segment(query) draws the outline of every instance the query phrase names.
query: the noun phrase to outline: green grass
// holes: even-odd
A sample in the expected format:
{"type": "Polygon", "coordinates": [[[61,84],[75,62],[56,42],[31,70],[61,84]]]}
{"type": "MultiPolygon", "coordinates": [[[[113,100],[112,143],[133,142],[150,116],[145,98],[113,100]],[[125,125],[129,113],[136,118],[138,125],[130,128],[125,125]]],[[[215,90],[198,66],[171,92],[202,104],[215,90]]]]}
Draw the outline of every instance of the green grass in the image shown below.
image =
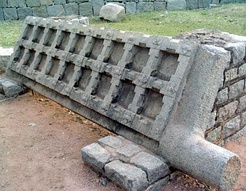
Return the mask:
{"type": "MultiPolygon", "coordinates": [[[[219,30],[235,34],[246,36],[246,3],[239,4],[230,4],[224,5],[220,7],[211,9],[196,10],[174,11],[169,11],[168,15],[164,17],[164,12],[148,12],[139,14],[131,15],[127,15],[125,19],[122,22],[114,23],[103,21],[97,18],[90,19],[90,24],[95,25],[102,27],[109,28],[115,28],[120,30],[141,32],[147,34],[170,36],[174,36],[184,32],[186,32],[197,29],[206,28],[206,29],[219,30]]],[[[13,21],[9,22],[0,22],[0,46],[8,47],[14,45],[19,35],[21,26],[24,21],[13,21]]]]}
{"type": "Polygon", "coordinates": [[[23,21],[19,21],[3,22],[4,21],[0,22],[0,46],[7,47],[9,47],[14,46],[14,45],[17,40],[21,30],[21,27],[23,23],[23,21]]]}
{"type": "Polygon", "coordinates": [[[169,36],[174,36],[181,33],[190,31],[196,29],[207,28],[205,29],[219,30],[235,34],[242,35],[246,36],[246,3],[242,4],[228,4],[221,7],[211,9],[197,10],[173,11],[169,11],[169,15],[164,16],[163,12],[152,12],[144,13],[128,16],[121,22],[117,23],[112,23],[104,21],[97,19],[91,19],[90,24],[102,26],[109,28],[116,28],[121,30],[142,32],[148,34],[162,35],[169,36]]]}

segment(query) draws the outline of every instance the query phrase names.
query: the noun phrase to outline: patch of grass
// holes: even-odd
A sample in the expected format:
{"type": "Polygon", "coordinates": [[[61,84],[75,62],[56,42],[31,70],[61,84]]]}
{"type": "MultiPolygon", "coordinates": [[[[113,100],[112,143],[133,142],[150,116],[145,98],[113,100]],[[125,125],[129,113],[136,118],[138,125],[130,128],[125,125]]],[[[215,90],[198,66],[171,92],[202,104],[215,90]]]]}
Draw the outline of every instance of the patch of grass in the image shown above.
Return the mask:
{"type": "Polygon", "coordinates": [[[142,13],[134,15],[128,15],[122,22],[116,23],[112,23],[100,20],[96,18],[90,20],[90,24],[108,28],[114,28],[122,30],[131,31],[135,31],[144,33],[149,34],[170,36],[174,36],[181,33],[191,31],[191,30],[204,28],[214,30],[219,30],[235,34],[246,36],[246,3],[239,4],[230,4],[224,5],[220,7],[210,9],[196,10],[173,11],[169,11],[167,16],[164,15],[164,12],[150,12],[142,13]]]}
{"type": "Polygon", "coordinates": [[[23,24],[23,21],[11,21],[7,22],[1,21],[0,24],[0,46],[5,47],[9,47],[14,46],[14,45],[16,42],[20,33],[22,24],[23,24]]]}
{"type": "MultiPolygon", "coordinates": [[[[164,15],[164,11],[160,12],[148,12],[139,14],[131,15],[127,15],[125,19],[122,22],[114,23],[103,21],[97,18],[90,18],[90,24],[95,25],[100,27],[111,28],[115,28],[120,30],[141,32],[142,33],[156,35],[173,36],[177,35],[181,33],[203,28],[214,30],[219,30],[235,34],[246,36],[246,3],[242,3],[240,4],[227,4],[220,7],[209,9],[192,10],[174,11],[169,11],[167,16],[164,15]]],[[[5,47],[14,46],[20,32],[23,21],[12,21],[10,22],[0,22],[0,45],[5,47]]]]}

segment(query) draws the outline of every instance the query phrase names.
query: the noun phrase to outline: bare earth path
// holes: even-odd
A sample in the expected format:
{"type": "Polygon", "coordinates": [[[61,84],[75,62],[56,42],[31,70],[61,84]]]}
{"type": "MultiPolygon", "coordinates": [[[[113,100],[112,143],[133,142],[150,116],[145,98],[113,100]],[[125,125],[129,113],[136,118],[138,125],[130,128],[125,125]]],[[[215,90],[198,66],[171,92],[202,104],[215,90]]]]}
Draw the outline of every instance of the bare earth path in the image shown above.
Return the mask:
{"type": "MultiPolygon", "coordinates": [[[[53,102],[45,98],[29,94],[11,101],[0,102],[0,191],[45,191],[61,190],[68,191],[121,191],[121,189],[106,180],[93,171],[82,162],[80,153],[80,149],[85,146],[110,133],[97,125],[75,114],[53,102]]],[[[233,191],[241,191],[246,190],[246,136],[227,144],[227,148],[237,153],[241,157],[243,164],[242,174],[238,183],[233,191]]],[[[197,191],[208,190],[203,185],[192,179],[179,175],[162,190],[171,191],[175,190],[180,191],[197,191]]]]}

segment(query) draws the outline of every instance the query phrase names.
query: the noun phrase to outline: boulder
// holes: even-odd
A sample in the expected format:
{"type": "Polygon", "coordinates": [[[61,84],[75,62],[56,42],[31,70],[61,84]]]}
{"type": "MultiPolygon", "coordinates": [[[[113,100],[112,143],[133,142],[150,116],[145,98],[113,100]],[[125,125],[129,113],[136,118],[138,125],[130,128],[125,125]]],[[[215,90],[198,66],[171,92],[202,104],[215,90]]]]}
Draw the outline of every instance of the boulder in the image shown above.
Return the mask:
{"type": "Polygon", "coordinates": [[[124,7],[121,6],[113,3],[109,3],[105,5],[101,8],[99,15],[99,17],[109,21],[116,22],[118,22],[124,19],[125,15],[125,11],[124,7]]]}

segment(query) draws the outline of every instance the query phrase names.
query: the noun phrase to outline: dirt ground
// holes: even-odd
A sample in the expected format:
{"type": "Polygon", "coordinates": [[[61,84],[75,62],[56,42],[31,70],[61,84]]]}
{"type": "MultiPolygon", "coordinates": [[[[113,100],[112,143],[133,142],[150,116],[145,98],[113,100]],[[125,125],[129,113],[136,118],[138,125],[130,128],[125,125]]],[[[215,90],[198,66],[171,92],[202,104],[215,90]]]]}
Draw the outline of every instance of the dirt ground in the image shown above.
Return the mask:
{"type": "MultiPolygon", "coordinates": [[[[104,129],[84,118],[75,114],[67,109],[46,98],[29,93],[13,100],[5,101],[0,103],[0,191],[51,191],[55,190],[74,191],[122,191],[122,190],[93,171],[82,162],[80,152],[81,148],[94,142],[101,137],[111,133],[104,129]]],[[[162,189],[162,191],[198,191],[213,190],[183,174],[177,174],[169,184],[162,189]]],[[[232,142],[228,143],[226,147],[236,153],[241,157],[243,166],[240,178],[234,190],[232,191],[241,191],[246,190],[246,136],[232,142]]]]}

